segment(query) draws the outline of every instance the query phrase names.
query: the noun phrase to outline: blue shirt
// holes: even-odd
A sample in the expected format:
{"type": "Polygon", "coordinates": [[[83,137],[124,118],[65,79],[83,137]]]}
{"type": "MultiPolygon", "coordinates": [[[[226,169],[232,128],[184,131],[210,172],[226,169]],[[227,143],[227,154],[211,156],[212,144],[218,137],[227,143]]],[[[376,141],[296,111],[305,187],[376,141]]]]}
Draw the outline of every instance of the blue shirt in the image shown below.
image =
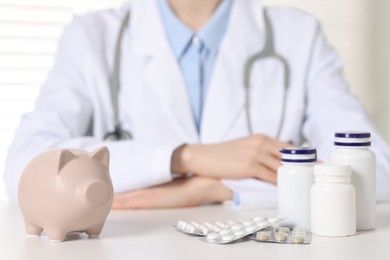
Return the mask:
{"type": "Polygon", "coordinates": [[[219,46],[225,33],[229,18],[232,4],[232,0],[222,0],[214,14],[201,29],[196,32],[183,23],[174,13],[166,0],[157,0],[159,10],[168,41],[173,52],[181,68],[182,74],[185,81],[193,115],[198,134],[200,133],[203,107],[219,46]]]}

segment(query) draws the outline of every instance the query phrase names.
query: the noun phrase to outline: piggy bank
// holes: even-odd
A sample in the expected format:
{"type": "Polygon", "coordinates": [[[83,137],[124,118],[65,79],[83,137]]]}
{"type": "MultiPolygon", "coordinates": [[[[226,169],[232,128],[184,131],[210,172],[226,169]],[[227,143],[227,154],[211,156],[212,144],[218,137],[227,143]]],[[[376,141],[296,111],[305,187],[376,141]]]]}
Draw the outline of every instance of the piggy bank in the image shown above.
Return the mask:
{"type": "Polygon", "coordinates": [[[31,160],[24,170],[20,180],[18,193],[19,203],[24,219],[27,233],[31,235],[40,235],[44,229],[50,240],[54,242],[63,241],[69,232],[86,232],[90,238],[99,236],[112,205],[113,197],[113,189],[109,171],[109,150],[105,147],[101,147],[91,153],[75,149],[54,149],[43,152],[31,160]]]}

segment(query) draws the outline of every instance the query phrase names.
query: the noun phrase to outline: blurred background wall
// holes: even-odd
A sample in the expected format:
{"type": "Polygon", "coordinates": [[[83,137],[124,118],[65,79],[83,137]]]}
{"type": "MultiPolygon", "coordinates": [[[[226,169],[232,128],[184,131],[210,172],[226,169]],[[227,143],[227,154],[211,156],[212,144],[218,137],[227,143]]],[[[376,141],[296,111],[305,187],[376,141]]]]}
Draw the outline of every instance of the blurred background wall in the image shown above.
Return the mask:
{"type": "MultiPolygon", "coordinates": [[[[66,25],[71,20],[73,15],[80,15],[86,12],[119,6],[124,0],[0,0],[0,175],[2,175],[6,153],[22,115],[32,109],[40,88],[53,62],[53,57],[57,48],[57,41],[66,25]]],[[[349,81],[352,92],[358,96],[372,116],[381,133],[390,141],[390,106],[388,100],[390,96],[390,0],[264,0],[265,5],[277,5],[297,7],[317,17],[321,22],[330,42],[338,51],[345,65],[345,77],[349,81]]],[[[2,182],[0,180],[0,200],[6,199],[2,182]]]]}

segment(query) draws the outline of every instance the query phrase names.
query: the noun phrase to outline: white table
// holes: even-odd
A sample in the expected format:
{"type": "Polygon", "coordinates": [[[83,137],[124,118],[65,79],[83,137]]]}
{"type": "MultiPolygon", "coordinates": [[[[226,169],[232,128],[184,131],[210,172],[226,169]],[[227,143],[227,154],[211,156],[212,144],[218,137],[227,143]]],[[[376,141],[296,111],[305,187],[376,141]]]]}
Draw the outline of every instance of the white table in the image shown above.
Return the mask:
{"type": "Polygon", "coordinates": [[[232,259],[236,260],[261,259],[273,260],[278,259],[289,260],[298,259],[302,260],[311,259],[315,260],[356,259],[373,260],[390,259],[390,204],[377,204],[377,230],[359,233],[355,236],[346,238],[330,238],[313,236],[311,245],[290,245],[261,243],[253,241],[248,241],[226,245],[207,244],[198,240],[198,238],[184,235],[170,226],[179,219],[203,221],[230,220],[243,220],[258,215],[273,216],[276,211],[238,211],[219,205],[213,205],[184,209],[115,211],[111,212],[101,235],[99,239],[89,239],[83,234],[72,234],[68,236],[67,241],[60,243],[52,243],[45,237],[30,237],[25,234],[24,226],[18,205],[0,202],[0,260],[15,260],[19,259],[38,260],[52,259],[59,260],[63,259],[72,260],[83,259],[87,260],[114,259],[193,259],[201,260],[216,259],[232,259]]]}

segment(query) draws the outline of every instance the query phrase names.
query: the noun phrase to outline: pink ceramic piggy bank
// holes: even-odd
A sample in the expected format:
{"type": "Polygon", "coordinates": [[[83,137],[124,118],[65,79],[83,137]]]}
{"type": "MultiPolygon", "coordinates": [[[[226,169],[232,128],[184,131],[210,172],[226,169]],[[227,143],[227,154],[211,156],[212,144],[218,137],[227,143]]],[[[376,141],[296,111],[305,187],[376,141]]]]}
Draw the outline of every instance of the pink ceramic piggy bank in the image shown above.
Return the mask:
{"type": "Polygon", "coordinates": [[[113,199],[113,188],[109,173],[109,151],[105,146],[90,153],[75,149],[52,149],[37,155],[26,167],[19,182],[19,204],[24,217],[27,234],[40,235],[44,229],[49,239],[53,241],[63,241],[69,232],[80,231],[86,232],[91,237],[97,237],[100,233],[111,208],[113,199]]]}

